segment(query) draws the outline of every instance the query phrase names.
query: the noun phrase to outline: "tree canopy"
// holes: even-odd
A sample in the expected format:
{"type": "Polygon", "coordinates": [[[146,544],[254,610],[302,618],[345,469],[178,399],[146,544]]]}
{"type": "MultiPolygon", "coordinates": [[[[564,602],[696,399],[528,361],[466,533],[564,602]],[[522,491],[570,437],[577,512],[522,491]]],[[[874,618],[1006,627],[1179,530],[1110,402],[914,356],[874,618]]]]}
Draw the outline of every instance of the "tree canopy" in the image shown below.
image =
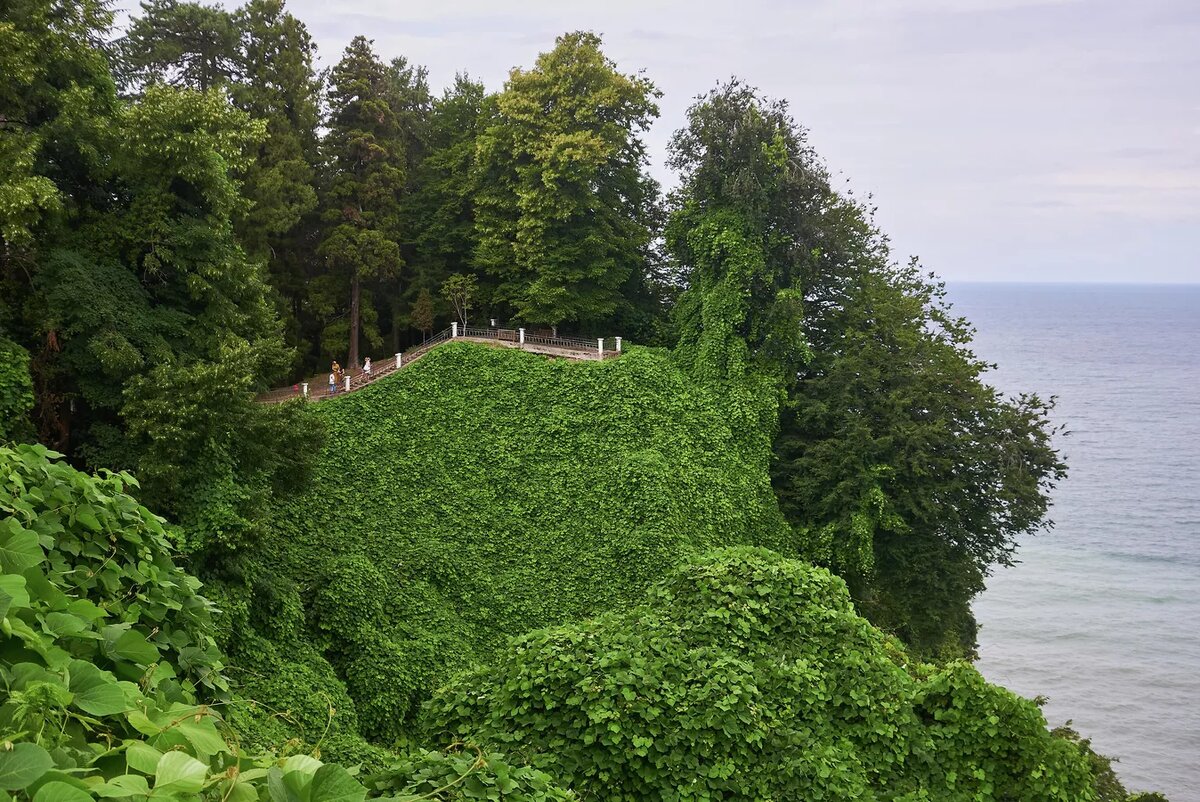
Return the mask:
{"type": "Polygon", "coordinates": [[[613,315],[621,304],[621,290],[632,274],[644,270],[646,249],[650,241],[657,187],[645,171],[645,147],[640,135],[658,115],[657,90],[644,76],[622,74],[600,49],[601,41],[595,34],[578,32],[559,37],[553,50],[540,55],[532,70],[513,70],[503,92],[497,96],[495,115],[480,137],[478,147],[479,181],[475,204],[479,242],[475,258],[498,279],[494,297],[508,305],[517,318],[533,323],[595,322],[613,315]]]}
{"type": "Polygon", "coordinates": [[[864,614],[926,655],[968,655],[974,650],[976,628],[968,606],[993,566],[1008,564],[1017,537],[1044,527],[1050,491],[1066,471],[1051,443],[1050,403],[1035,397],[1006,399],[986,384],[987,365],[970,352],[970,325],[952,313],[939,283],[922,275],[917,264],[897,265],[865,206],[832,190],[825,167],[805,145],[805,133],[788,115],[786,104],[766,99],[736,80],[698,100],[672,142],[672,162],[683,174],[667,230],[667,244],[689,282],[675,309],[680,357],[697,376],[732,381],[755,374],[784,393],[772,471],[776,490],[802,553],[846,578],[864,614]]]}

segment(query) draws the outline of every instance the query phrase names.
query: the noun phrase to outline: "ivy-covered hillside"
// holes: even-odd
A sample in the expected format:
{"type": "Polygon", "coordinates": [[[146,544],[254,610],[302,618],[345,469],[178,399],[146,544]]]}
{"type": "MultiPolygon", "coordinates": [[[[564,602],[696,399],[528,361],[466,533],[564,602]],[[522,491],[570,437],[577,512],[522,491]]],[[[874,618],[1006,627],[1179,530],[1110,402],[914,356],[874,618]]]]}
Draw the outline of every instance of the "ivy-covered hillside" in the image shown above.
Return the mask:
{"type": "Polygon", "coordinates": [[[718,397],[696,388],[665,354],[640,349],[606,362],[572,362],[480,345],[454,344],[436,349],[411,367],[354,394],[313,406],[329,430],[308,488],[271,511],[260,542],[228,560],[226,591],[236,633],[228,645],[245,671],[248,694],[279,708],[308,709],[307,724],[319,731],[327,725],[322,694],[338,701],[340,723],[386,744],[403,735],[419,701],[455,668],[489,656],[510,637],[536,627],[588,617],[636,603],[649,585],[687,554],[718,545],[754,544],[786,549],[786,535],[769,483],[767,438],[742,443],[731,432],[718,397]]]}

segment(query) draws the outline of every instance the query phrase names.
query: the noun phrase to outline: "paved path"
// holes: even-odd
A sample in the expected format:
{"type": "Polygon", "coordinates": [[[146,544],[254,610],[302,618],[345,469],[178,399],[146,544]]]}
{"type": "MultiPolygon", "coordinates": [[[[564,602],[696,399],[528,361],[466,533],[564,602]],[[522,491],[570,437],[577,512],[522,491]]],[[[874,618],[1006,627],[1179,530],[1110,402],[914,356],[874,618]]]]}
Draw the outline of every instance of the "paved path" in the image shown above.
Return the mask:
{"type": "Polygon", "coordinates": [[[401,354],[372,361],[372,372],[368,374],[359,369],[347,370],[337,392],[329,393],[328,372],[314,376],[292,386],[274,389],[259,396],[256,400],[262,403],[279,403],[304,395],[304,385],[307,384],[307,398],[311,401],[319,401],[353,392],[399,369],[405,368],[435,348],[450,342],[472,342],[495,346],[514,348],[561,358],[581,360],[596,360],[612,358],[620,355],[620,338],[596,340],[529,334],[517,329],[457,327],[444,331],[401,354]]]}

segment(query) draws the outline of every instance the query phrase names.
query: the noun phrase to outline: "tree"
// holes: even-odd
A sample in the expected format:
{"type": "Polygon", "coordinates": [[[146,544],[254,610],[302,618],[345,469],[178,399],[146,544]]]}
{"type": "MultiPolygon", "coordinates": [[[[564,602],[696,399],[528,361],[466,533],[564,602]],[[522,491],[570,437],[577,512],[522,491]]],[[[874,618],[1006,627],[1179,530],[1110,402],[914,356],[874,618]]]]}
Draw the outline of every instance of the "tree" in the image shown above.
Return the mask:
{"type": "Polygon", "coordinates": [[[406,313],[418,288],[436,286],[436,277],[431,275],[419,246],[421,220],[415,212],[414,202],[420,182],[419,168],[428,153],[433,100],[428,84],[426,69],[409,63],[404,57],[396,57],[388,64],[386,72],[386,98],[395,115],[404,158],[404,185],[394,233],[405,269],[405,280],[401,282],[399,274],[387,277],[381,283],[376,302],[378,318],[386,321],[390,330],[393,350],[399,351],[401,335],[406,328],[406,313]]]}
{"type": "Polygon", "coordinates": [[[240,38],[235,63],[238,80],[229,87],[235,105],[266,125],[266,133],[245,176],[243,191],[251,202],[251,208],[239,227],[239,233],[249,252],[266,256],[290,244],[289,236],[307,213],[316,208],[315,169],[319,159],[317,132],[319,121],[320,82],[314,70],[315,46],[303,23],[284,11],[283,0],[251,0],[234,14],[234,23],[240,38]]]}
{"type": "Polygon", "coordinates": [[[1049,493],[1066,471],[1051,443],[1050,403],[1030,395],[1007,400],[984,382],[988,365],[970,354],[970,327],[946,305],[942,286],[921,275],[915,263],[903,267],[876,265],[861,273],[840,306],[825,313],[809,327],[815,354],[792,394],[776,449],[775,482],[784,512],[806,539],[812,556],[835,569],[848,580],[864,612],[883,627],[902,636],[920,654],[944,656],[974,653],[976,627],[968,606],[994,565],[1010,565],[1017,538],[1046,526],[1049,493]]]}
{"type": "Polygon", "coordinates": [[[309,304],[309,285],[318,268],[314,252],[319,241],[317,178],[320,161],[318,130],[321,82],[314,69],[316,48],[303,23],[287,13],[282,0],[251,0],[233,15],[239,41],[235,65],[236,79],[229,88],[235,105],[255,118],[266,121],[266,136],[259,145],[243,177],[243,192],[252,203],[247,213],[236,222],[239,238],[253,258],[266,262],[272,287],[279,293],[279,310],[284,322],[286,342],[311,357],[312,343],[319,335],[309,304]]]}
{"type": "Polygon", "coordinates": [[[5,5],[0,31],[0,164],[0,322],[10,339],[28,352],[35,407],[32,415],[40,441],[64,448],[70,447],[74,427],[71,378],[58,368],[61,334],[34,283],[48,253],[63,245],[76,218],[90,209],[95,200],[110,198],[102,178],[107,158],[104,146],[118,101],[103,47],[112,22],[112,13],[98,0],[14,0],[5,5]]]}
{"type": "Polygon", "coordinates": [[[423,287],[419,292],[410,314],[410,322],[413,327],[422,332],[423,338],[428,338],[434,326],[434,313],[433,298],[428,289],[423,287]]]}
{"type": "Polygon", "coordinates": [[[408,292],[417,294],[414,303],[419,302],[420,293],[437,287],[452,273],[474,274],[480,286],[479,299],[486,307],[491,297],[490,276],[475,266],[474,253],[478,240],[475,227],[476,153],[478,135],[487,121],[489,101],[481,84],[459,73],[453,86],[432,104],[425,147],[426,154],[417,167],[406,204],[405,217],[412,236],[411,257],[405,260],[409,273],[408,292]]]}
{"type": "Polygon", "coordinates": [[[176,0],[142,0],[142,15],[134,19],[119,47],[120,60],[126,88],[157,83],[203,91],[229,82],[237,59],[238,33],[232,14],[219,6],[176,0]]]}
{"type": "Polygon", "coordinates": [[[467,317],[475,298],[478,289],[476,280],[474,276],[461,274],[454,274],[447,278],[442,287],[442,295],[451,305],[460,323],[465,327],[467,323],[467,317]]]}
{"type": "Polygon", "coordinates": [[[601,51],[597,34],[578,32],[558,37],[554,50],[540,55],[532,71],[514,70],[497,101],[496,115],[480,138],[478,149],[479,190],[476,197],[477,263],[497,277],[496,299],[511,306],[516,317],[535,323],[556,324],[571,321],[595,323],[612,316],[622,304],[621,290],[633,273],[644,269],[658,187],[645,171],[645,148],[639,136],[659,113],[655,101],[660,94],[646,78],[621,74],[601,51]]]}
{"type": "MultiPolygon", "coordinates": [[[[390,86],[387,69],[376,57],[367,38],[360,36],[354,39],[331,74],[329,132],[325,140],[331,182],[324,201],[324,219],[329,226],[319,250],[330,268],[325,284],[327,309],[337,308],[329,296],[348,292],[349,300],[347,341],[349,366],[358,365],[360,341],[363,335],[362,282],[397,274],[402,264],[400,248],[395,238],[399,221],[401,195],[405,185],[405,159],[399,123],[387,96],[390,86]]],[[[365,332],[368,338],[378,342],[378,333],[373,327],[365,332]]]]}
{"type": "MultiPolygon", "coordinates": [[[[866,207],[830,188],[827,173],[782,103],[772,103],[737,81],[720,87],[690,109],[687,126],[672,139],[672,164],[682,172],[666,243],[689,281],[677,307],[678,357],[698,377],[737,386],[743,375],[757,375],[785,392],[772,471],[776,491],[803,555],[845,577],[860,608],[876,624],[899,635],[920,655],[954,656],[973,653],[976,628],[968,606],[993,566],[1008,564],[1017,538],[1047,526],[1048,493],[1066,470],[1051,443],[1050,404],[1035,397],[1004,398],[985,383],[986,365],[970,353],[970,325],[952,314],[939,284],[922,276],[916,263],[898,267],[866,207]]],[[[763,398],[766,388],[730,398],[763,398]]],[[[730,414],[744,414],[741,401],[730,414]]]]}

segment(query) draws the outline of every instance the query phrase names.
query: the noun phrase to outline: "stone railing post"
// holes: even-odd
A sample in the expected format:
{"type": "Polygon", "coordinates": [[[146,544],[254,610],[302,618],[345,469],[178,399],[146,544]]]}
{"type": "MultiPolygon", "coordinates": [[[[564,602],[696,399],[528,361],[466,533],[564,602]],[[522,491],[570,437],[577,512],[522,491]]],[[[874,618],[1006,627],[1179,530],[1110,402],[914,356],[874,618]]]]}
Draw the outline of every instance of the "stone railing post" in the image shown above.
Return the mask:
{"type": "Polygon", "coordinates": [[[399,370],[402,366],[402,353],[395,353],[395,368],[399,370]]]}
{"type": "Polygon", "coordinates": [[[604,355],[604,338],[598,338],[598,358],[603,361],[604,355]]]}
{"type": "Polygon", "coordinates": [[[458,321],[453,321],[451,325],[451,335],[453,339],[458,337],[458,321]]]}
{"type": "Polygon", "coordinates": [[[305,382],[302,385],[302,393],[303,397],[307,399],[309,394],[309,383],[305,382]]]}
{"type": "Polygon", "coordinates": [[[615,339],[616,343],[616,352],[621,354],[622,348],[622,337],[618,335],[615,339]]]}
{"type": "Polygon", "coordinates": [[[525,342],[525,328],[518,328],[519,338],[519,345],[523,346],[525,342]]]}
{"type": "Polygon", "coordinates": [[[349,375],[345,375],[345,392],[349,392],[351,388],[351,378],[349,375]]]}

